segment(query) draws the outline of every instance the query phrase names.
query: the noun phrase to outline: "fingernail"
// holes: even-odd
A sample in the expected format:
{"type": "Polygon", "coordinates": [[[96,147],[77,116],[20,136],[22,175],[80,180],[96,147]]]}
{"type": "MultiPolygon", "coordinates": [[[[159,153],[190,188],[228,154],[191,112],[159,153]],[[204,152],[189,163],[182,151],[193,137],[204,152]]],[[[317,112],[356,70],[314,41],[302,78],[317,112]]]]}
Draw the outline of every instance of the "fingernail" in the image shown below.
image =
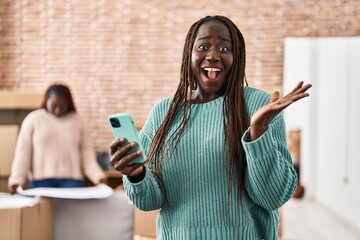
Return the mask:
{"type": "Polygon", "coordinates": [[[138,155],[142,155],[142,151],[140,150],[138,150],[137,153],[138,155]]]}
{"type": "Polygon", "coordinates": [[[130,144],[132,147],[136,146],[136,143],[135,142],[131,142],[130,144]]]}
{"type": "Polygon", "coordinates": [[[123,143],[121,142],[124,142],[124,138],[120,138],[119,141],[119,142],[123,143]]]}

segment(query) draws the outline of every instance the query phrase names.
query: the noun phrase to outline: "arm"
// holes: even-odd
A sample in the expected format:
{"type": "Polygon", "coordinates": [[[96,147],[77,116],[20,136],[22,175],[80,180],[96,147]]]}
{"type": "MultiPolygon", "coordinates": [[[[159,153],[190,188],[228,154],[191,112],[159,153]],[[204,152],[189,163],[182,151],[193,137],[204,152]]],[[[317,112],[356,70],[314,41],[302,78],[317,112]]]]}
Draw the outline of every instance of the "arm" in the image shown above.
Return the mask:
{"type": "Polygon", "coordinates": [[[145,211],[149,211],[161,208],[164,202],[164,197],[159,184],[157,177],[152,170],[152,166],[146,166],[140,163],[131,163],[132,160],[136,158],[140,154],[145,154],[147,156],[155,130],[152,120],[153,118],[151,113],[139,135],[141,143],[144,149],[144,153],[140,151],[129,154],[126,153],[134,146],[135,143],[124,144],[124,139],[120,139],[114,140],[110,147],[111,162],[115,168],[123,174],[123,181],[125,190],[130,199],[134,204],[138,208],[145,211]]]}
{"type": "Polygon", "coordinates": [[[285,129],[284,121],[282,116],[278,115],[268,127],[265,133],[258,137],[255,141],[251,141],[250,128],[244,135],[242,141],[246,154],[247,160],[247,168],[245,178],[245,187],[251,199],[257,204],[269,210],[274,210],[278,208],[290,199],[295,190],[297,182],[297,175],[293,167],[290,154],[287,149],[285,129]]]}
{"type": "Polygon", "coordinates": [[[144,211],[149,211],[159,209],[161,208],[164,202],[164,198],[160,188],[159,184],[155,175],[149,167],[143,165],[144,169],[144,178],[140,182],[134,183],[129,180],[129,177],[125,176],[123,178],[124,188],[128,196],[135,206],[140,209],[144,211]]]}
{"type": "Polygon", "coordinates": [[[83,165],[85,175],[95,184],[97,184],[106,182],[106,178],[104,173],[97,161],[96,158],[95,150],[94,150],[87,126],[84,122],[82,122],[81,135],[81,147],[80,147],[82,162],[83,160],[82,167],[83,165]]]}
{"type": "Polygon", "coordinates": [[[301,81],[290,93],[283,97],[280,97],[278,92],[273,93],[267,104],[261,107],[252,115],[250,128],[245,133],[242,139],[242,143],[247,157],[247,168],[245,176],[245,187],[254,202],[263,207],[270,210],[278,208],[288,200],[292,195],[295,189],[297,182],[297,176],[293,167],[291,157],[287,147],[284,120],[280,112],[295,102],[310,95],[306,91],[311,88],[311,84],[304,85],[301,81]]]}
{"type": "Polygon", "coordinates": [[[32,160],[33,133],[34,129],[33,119],[28,116],[23,122],[19,133],[16,146],[14,159],[12,164],[11,173],[8,184],[9,185],[9,189],[11,193],[15,193],[17,185],[23,185],[27,178],[27,175],[29,171],[32,160]]]}

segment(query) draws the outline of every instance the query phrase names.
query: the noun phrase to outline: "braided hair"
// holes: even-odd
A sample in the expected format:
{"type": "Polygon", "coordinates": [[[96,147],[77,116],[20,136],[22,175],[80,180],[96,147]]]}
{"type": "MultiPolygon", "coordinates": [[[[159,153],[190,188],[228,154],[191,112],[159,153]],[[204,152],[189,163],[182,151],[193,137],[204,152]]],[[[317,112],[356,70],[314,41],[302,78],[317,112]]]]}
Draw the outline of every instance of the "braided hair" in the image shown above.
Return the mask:
{"type": "Polygon", "coordinates": [[[161,125],[157,131],[152,142],[147,160],[148,164],[153,163],[155,173],[158,178],[161,188],[167,201],[166,190],[160,176],[160,167],[164,156],[170,156],[167,154],[173,152],[189,120],[191,112],[191,103],[189,97],[193,91],[197,88],[197,81],[192,70],[191,63],[191,57],[195,39],[201,25],[210,21],[219,22],[225,25],[229,30],[232,43],[233,53],[233,63],[228,78],[228,84],[226,88],[224,96],[223,109],[224,116],[223,121],[224,127],[225,141],[224,146],[228,144],[229,157],[228,172],[228,178],[229,182],[228,193],[229,195],[233,184],[235,174],[238,182],[237,189],[237,196],[240,203],[245,182],[246,156],[243,148],[240,142],[242,136],[249,126],[249,119],[243,91],[244,84],[247,84],[245,73],[245,63],[246,59],[245,52],[245,41],[240,31],[237,27],[229,18],[222,16],[207,16],[194,23],[190,28],[187,34],[183,50],[182,62],[180,76],[180,82],[174,95],[167,113],[161,125]],[[183,114],[181,122],[169,138],[165,141],[166,137],[175,118],[180,109],[183,109],[183,114]]]}

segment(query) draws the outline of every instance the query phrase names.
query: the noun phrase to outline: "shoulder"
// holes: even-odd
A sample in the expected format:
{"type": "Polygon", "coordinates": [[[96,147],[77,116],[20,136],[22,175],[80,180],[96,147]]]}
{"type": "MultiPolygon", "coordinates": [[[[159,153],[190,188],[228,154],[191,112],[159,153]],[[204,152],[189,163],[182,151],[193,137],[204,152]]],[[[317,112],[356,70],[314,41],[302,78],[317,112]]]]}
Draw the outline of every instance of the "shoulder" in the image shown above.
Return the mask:
{"type": "Polygon", "coordinates": [[[24,129],[30,129],[34,128],[34,126],[38,125],[42,125],[42,122],[46,122],[47,116],[49,113],[44,109],[39,109],[35,110],[26,115],[26,116],[22,122],[21,124],[21,128],[24,129]]]}
{"type": "Polygon", "coordinates": [[[171,102],[173,98],[174,97],[165,97],[165,98],[158,100],[154,105],[151,111],[151,113],[166,113],[168,110],[170,106],[171,102]]]}
{"type": "MultiPolygon", "coordinates": [[[[244,95],[247,108],[250,118],[256,111],[256,110],[260,108],[268,103],[271,97],[271,94],[259,89],[248,87],[244,87],[244,95]]],[[[274,121],[278,120],[282,118],[282,114],[280,113],[272,120],[274,121]]]]}
{"type": "Polygon", "coordinates": [[[154,107],[159,108],[165,108],[163,107],[167,108],[169,107],[171,102],[173,98],[174,97],[166,97],[164,98],[163,98],[159,100],[155,103],[154,107]]]}
{"type": "Polygon", "coordinates": [[[262,90],[250,87],[244,87],[244,94],[245,100],[247,104],[253,104],[262,106],[266,104],[270,100],[271,96],[270,94],[262,90]]]}
{"type": "Polygon", "coordinates": [[[84,120],[78,113],[74,112],[69,112],[71,113],[68,113],[66,117],[70,119],[75,121],[84,122],[84,120]]]}
{"type": "Polygon", "coordinates": [[[259,108],[267,104],[269,101],[271,97],[272,96],[268,93],[262,90],[250,87],[244,87],[244,93],[245,101],[247,106],[247,110],[248,110],[250,116],[259,108]]]}
{"type": "Polygon", "coordinates": [[[41,108],[42,109],[38,109],[31,112],[26,116],[24,120],[26,122],[30,122],[38,120],[36,119],[41,119],[45,117],[49,114],[46,110],[41,108]]]}
{"type": "MultiPolygon", "coordinates": [[[[157,101],[152,108],[149,115],[148,116],[143,128],[143,130],[146,129],[152,129],[150,130],[157,129],[159,125],[160,126],[163,120],[164,119],[169,108],[172,100],[172,97],[167,97],[157,101]]],[[[145,132],[147,131],[142,131],[145,132]]]]}
{"type": "Polygon", "coordinates": [[[28,117],[37,117],[47,115],[49,114],[45,109],[41,108],[39,109],[37,109],[33,111],[28,114],[28,117]]]}
{"type": "Polygon", "coordinates": [[[248,101],[260,101],[260,102],[264,101],[267,103],[270,99],[270,94],[262,90],[256,88],[248,87],[244,87],[244,92],[245,100],[248,101]]]}

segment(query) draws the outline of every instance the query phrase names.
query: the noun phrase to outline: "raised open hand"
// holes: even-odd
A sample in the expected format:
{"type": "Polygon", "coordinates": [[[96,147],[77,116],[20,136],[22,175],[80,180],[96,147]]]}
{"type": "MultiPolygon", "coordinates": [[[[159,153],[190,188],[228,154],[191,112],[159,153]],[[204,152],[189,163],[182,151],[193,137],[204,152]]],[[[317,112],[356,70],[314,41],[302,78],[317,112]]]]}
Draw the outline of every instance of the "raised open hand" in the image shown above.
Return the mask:
{"type": "Polygon", "coordinates": [[[250,129],[251,141],[255,140],[265,132],[268,127],[270,123],[275,117],[279,113],[293,103],[305,97],[308,97],[309,95],[306,91],[313,86],[310,84],[303,85],[303,82],[299,82],[293,90],[288,94],[286,96],[280,97],[278,90],[272,94],[269,102],[264,106],[258,109],[254,114],[251,119],[251,127],[250,129]]]}

